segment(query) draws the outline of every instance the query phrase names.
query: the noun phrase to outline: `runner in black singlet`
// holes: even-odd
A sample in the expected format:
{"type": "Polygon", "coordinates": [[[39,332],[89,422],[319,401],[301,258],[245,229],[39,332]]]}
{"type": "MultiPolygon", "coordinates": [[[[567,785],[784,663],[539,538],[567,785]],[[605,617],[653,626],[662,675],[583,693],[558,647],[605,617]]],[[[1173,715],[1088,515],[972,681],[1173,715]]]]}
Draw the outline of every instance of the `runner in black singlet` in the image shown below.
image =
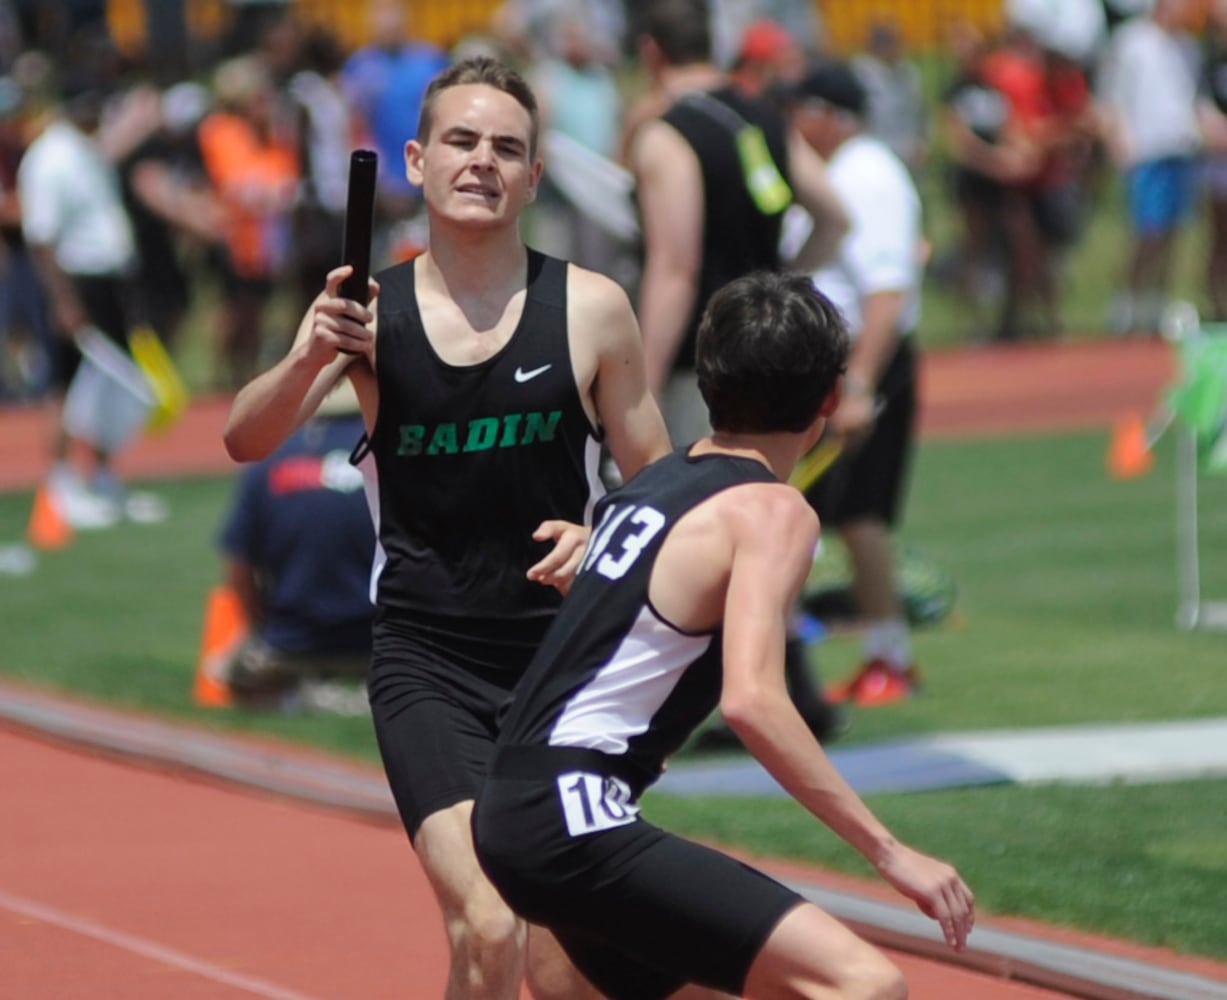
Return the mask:
{"type": "Polygon", "coordinates": [[[519,237],[518,220],[541,178],[536,100],[520,76],[496,61],[480,57],[460,62],[437,77],[427,90],[417,137],[406,145],[407,178],[421,188],[431,230],[425,254],[377,274],[370,309],[338,294],[349,267],[337,268],[308,314],[287,357],[238,394],[227,429],[227,445],[236,459],[259,458],[308,415],[339,377],[349,376],[362,405],[371,448],[361,462],[377,527],[374,650],[368,688],[379,746],[402,820],[439,901],[452,953],[447,997],[457,1000],[514,1000],[527,963],[529,987],[537,999],[594,997],[547,934],[526,930],[481,872],[474,855],[469,817],[496,738],[496,713],[532,656],[582,555],[592,508],[601,490],[597,472],[598,446],[604,441],[625,478],[670,450],[664,424],[646,386],[639,329],[625,293],[609,279],[529,250],[519,237]]]}
{"type": "Polygon", "coordinates": [[[734,281],[713,296],[698,333],[697,370],[714,433],[650,466],[597,504],[596,523],[576,579],[501,720],[498,746],[474,813],[475,845],[484,870],[512,907],[528,920],[551,928],[577,967],[611,1000],[650,1000],[693,995],[692,985],[739,996],[904,997],[907,985],[886,957],[798,894],[737,860],[656,828],[640,816],[639,796],[717,702],[743,742],[795,798],[870,860],[888,882],[940,922],[949,945],[962,949],[974,915],[972,894],[953,867],[896,841],[834,769],[790,699],[783,675],[787,625],[818,536],[818,519],[787,478],[797,460],[813,446],[837,404],[849,347],[843,318],[805,276],[760,272],[734,281]]]}

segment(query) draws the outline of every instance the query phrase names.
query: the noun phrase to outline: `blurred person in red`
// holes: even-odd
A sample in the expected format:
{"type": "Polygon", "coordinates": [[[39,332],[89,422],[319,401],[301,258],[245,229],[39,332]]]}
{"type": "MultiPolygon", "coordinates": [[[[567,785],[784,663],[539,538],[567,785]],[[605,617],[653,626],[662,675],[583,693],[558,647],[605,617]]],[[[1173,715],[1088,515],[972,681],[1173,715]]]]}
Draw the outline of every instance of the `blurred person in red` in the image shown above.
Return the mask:
{"type": "Polygon", "coordinates": [[[1078,185],[1093,122],[1089,85],[1083,70],[1068,59],[1056,58],[1042,45],[1037,26],[1024,20],[1009,25],[1003,43],[983,60],[982,79],[1008,97],[1013,128],[1017,139],[1030,149],[1031,170],[1005,181],[1007,195],[1002,209],[1008,261],[1006,286],[998,339],[1013,340],[1037,335],[1053,336],[1063,331],[1058,273],[1058,253],[1072,244],[1081,231],[1082,207],[1078,185]]]}
{"type": "Polygon", "coordinates": [[[733,85],[749,96],[772,99],[778,94],[780,87],[792,84],[801,76],[805,65],[805,52],[802,46],[784,26],[772,19],[760,19],[751,23],[745,31],[737,57],[729,75],[733,85]]]}
{"type": "MultiPolygon", "coordinates": [[[[1006,265],[1005,208],[1013,187],[1036,171],[1034,150],[1021,134],[1008,97],[984,75],[984,62],[993,49],[980,28],[967,20],[952,24],[946,42],[956,70],[941,97],[940,134],[948,160],[953,199],[959,211],[961,231],[955,252],[954,271],[959,289],[977,310],[988,310],[1000,304],[1004,289],[1003,270],[1006,265]]],[[[986,321],[976,340],[994,335],[1008,337],[1009,317],[1002,332],[997,321],[986,321]]]]}

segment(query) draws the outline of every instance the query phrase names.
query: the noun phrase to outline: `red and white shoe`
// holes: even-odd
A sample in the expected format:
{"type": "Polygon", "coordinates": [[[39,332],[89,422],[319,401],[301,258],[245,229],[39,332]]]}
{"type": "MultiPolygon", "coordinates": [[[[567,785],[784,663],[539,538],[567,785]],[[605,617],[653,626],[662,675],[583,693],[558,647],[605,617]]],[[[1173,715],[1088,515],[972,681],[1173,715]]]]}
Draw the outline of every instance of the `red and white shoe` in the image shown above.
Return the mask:
{"type": "Polygon", "coordinates": [[[851,702],[860,707],[874,707],[895,703],[911,697],[921,686],[919,669],[913,664],[901,672],[894,669],[884,659],[872,659],[863,664],[851,678],[826,690],[826,700],[837,703],[851,702]]]}

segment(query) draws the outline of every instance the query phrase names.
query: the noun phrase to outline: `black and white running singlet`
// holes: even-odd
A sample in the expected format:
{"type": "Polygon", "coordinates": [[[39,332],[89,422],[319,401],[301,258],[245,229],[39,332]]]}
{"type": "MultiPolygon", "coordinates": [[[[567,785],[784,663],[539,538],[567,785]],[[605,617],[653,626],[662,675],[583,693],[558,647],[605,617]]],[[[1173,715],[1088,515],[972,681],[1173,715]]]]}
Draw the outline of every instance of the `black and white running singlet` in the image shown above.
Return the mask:
{"type": "Polygon", "coordinates": [[[678,749],[696,726],[716,707],[721,689],[720,634],[683,632],[660,616],[649,600],[649,584],[654,564],[670,528],[691,509],[723,490],[741,484],[778,481],[766,466],[752,459],[716,454],[694,457],[681,448],[650,466],[597,504],[595,527],[584,560],[569,594],[500,722],[499,748],[564,747],[596,751],[616,761],[618,773],[637,793],[658,776],[664,759],[678,749]]]}

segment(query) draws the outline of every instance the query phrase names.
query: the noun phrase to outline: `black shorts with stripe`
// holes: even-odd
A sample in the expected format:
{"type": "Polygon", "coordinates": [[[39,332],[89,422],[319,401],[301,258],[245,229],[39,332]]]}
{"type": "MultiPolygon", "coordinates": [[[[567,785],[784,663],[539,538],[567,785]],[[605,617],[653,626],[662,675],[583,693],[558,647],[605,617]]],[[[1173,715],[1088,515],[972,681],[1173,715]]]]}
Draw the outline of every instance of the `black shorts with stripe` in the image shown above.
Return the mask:
{"type": "MultiPolygon", "coordinates": [[[[524,918],[551,929],[577,968],[610,1000],[662,1000],[690,982],[741,996],[751,966],[780,919],[803,901],[798,894],[760,872],[720,852],[678,837],[616,807],[609,812],[621,824],[578,834],[569,829],[564,797],[575,797],[589,776],[598,788],[611,776],[627,778],[633,794],[633,778],[604,765],[596,751],[533,747],[526,756],[514,757],[522,748],[499,748],[479,797],[473,820],[475,846],[484,871],[512,908],[524,918]],[[542,750],[555,761],[545,765],[542,750]]],[[[601,803],[589,803],[587,816],[600,815],[601,803]]]]}

